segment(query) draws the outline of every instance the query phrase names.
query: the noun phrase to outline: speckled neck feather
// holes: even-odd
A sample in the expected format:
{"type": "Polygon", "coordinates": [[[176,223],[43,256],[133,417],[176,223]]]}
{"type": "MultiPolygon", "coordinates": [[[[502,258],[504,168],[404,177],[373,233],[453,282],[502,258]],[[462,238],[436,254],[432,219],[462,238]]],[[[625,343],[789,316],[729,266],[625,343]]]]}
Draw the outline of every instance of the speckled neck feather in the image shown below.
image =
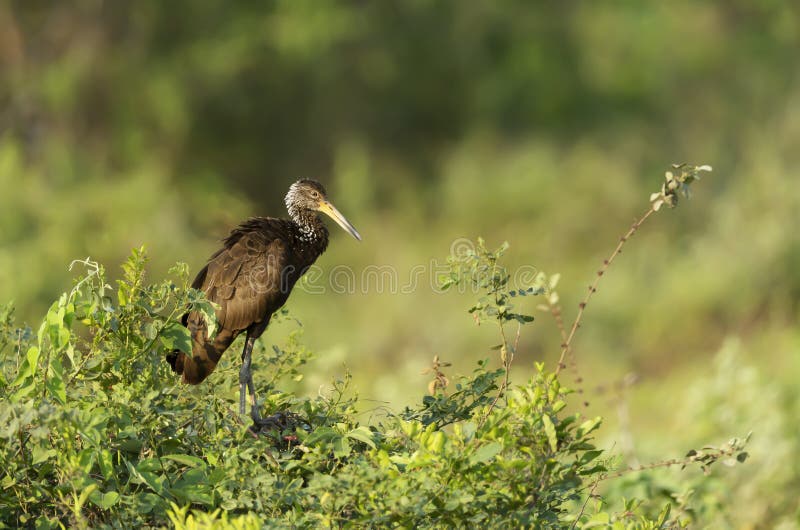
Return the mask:
{"type": "Polygon", "coordinates": [[[297,225],[301,240],[309,242],[318,241],[327,238],[328,232],[321,219],[317,211],[301,206],[301,199],[298,187],[299,182],[291,186],[285,198],[285,203],[291,220],[297,225]]]}
{"type": "Polygon", "coordinates": [[[316,211],[305,209],[293,209],[289,208],[289,214],[291,219],[298,227],[301,240],[309,242],[317,241],[326,238],[328,234],[327,228],[324,225],[319,215],[316,211]]]}

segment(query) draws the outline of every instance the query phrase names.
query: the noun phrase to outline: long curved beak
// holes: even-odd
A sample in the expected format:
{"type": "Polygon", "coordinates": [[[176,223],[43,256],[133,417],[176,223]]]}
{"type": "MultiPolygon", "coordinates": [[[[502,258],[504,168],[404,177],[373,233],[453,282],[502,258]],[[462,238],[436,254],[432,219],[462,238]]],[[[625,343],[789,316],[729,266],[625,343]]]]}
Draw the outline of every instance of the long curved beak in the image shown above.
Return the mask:
{"type": "Polygon", "coordinates": [[[356,239],[360,241],[362,240],[361,236],[352,224],[327,200],[323,200],[318,207],[317,210],[331,217],[336,223],[350,234],[356,239]]]}

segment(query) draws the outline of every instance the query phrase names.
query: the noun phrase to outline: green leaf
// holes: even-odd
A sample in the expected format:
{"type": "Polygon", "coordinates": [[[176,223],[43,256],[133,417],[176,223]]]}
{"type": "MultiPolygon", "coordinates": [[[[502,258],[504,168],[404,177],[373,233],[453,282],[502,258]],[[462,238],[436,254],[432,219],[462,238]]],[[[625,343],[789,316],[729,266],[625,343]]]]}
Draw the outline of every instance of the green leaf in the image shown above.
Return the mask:
{"type": "Polygon", "coordinates": [[[662,528],[667,521],[671,511],[671,507],[670,503],[667,503],[660,514],[657,523],[657,528],[662,528]]]}
{"type": "MultiPolygon", "coordinates": [[[[441,453],[444,447],[445,441],[445,436],[444,432],[440,431],[432,432],[429,437],[425,441],[425,447],[430,451],[434,453],[441,453]]],[[[432,423],[431,426],[435,426],[432,423]]]]}
{"type": "Polygon", "coordinates": [[[163,459],[167,459],[191,467],[199,467],[204,465],[206,463],[200,458],[195,456],[182,454],[170,454],[162,457],[163,459]]]}
{"type": "Polygon", "coordinates": [[[580,465],[584,465],[588,464],[602,454],[604,452],[601,450],[588,450],[581,456],[580,461],[580,465]]]}
{"type": "Polygon", "coordinates": [[[604,512],[601,512],[594,515],[585,523],[580,527],[583,529],[590,528],[603,527],[607,528],[610,523],[610,517],[608,513],[604,512]]]}
{"type": "Polygon", "coordinates": [[[40,446],[34,446],[32,450],[32,465],[36,465],[49,459],[57,454],[56,450],[51,448],[46,449],[40,446]]]}
{"type": "Polygon", "coordinates": [[[174,488],[170,490],[175,496],[187,503],[195,503],[209,506],[213,505],[213,499],[209,492],[210,492],[210,488],[206,485],[202,484],[183,486],[179,488],[174,488]]]}
{"type": "Polygon", "coordinates": [[[46,387],[49,394],[58,402],[63,405],[66,403],[66,390],[63,378],[63,367],[60,361],[56,358],[50,358],[50,366],[48,369],[48,377],[46,383],[46,387]]]}
{"type": "Polygon", "coordinates": [[[193,290],[196,294],[199,300],[195,299],[192,304],[192,310],[200,312],[202,315],[207,327],[207,332],[209,336],[213,336],[215,332],[217,324],[216,313],[217,305],[205,298],[205,293],[198,290],[193,290]]]}
{"type": "Polygon", "coordinates": [[[120,495],[115,491],[110,491],[105,493],[101,493],[100,490],[94,490],[89,497],[90,502],[102,509],[107,510],[114,506],[119,501],[120,495]]]}
{"type": "Polygon", "coordinates": [[[75,350],[74,345],[70,344],[69,344],[65,350],[65,353],[70,362],[70,364],[73,368],[76,364],[74,354],[75,356],[75,350]]]}
{"type": "Polygon", "coordinates": [[[52,346],[57,352],[68,345],[71,334],[68,328],[64,326],[62,322],[58,322],[57,324],[52,324],[48,326],[48,334],[52,346]]]}
{"type": "Polygon", "coordinates": [[[111,478],[114,473],[114,469],[112,457],[111,452],[106,449],[102,449],[98,454],[98,463],[102,474],[105,479],[108,480],[111,478]]]}
{"type": "Polygon", "coordinates": [[[9,475],[7,475],[1,480],[0,481],[0,488],[5,489],[3,490],[8,489],[14,486],[17,482],[15,478],[9,475]]]}
{"type": "Polygon", "coordinates": [[[144,327],[144,336],[147,340],[151,340],[155,339],[158,334],[157,328],[153,322],[147,322],[144,327]]]}
{"type": "Polygon", "coordinates": [[[577,430],[577,437],[580,438],[585,436],[593,431],[601,424],[602,418],[599,416],[591,420],[588,420],[581,424],[577,430]]]}
{"type": "Polygon", "coordinates": [[[312,432],[303,442],[307,445],[313,445],[321,441],[328,441],[340,436],[336,431],[329,427],[320,427],[312,432]]]}
{"type": "Polygon", "coordinates": [[[515,313],[509,313],[503,316],[507,320],[515,320],[522,324],[528,323],[534,320],[533,316],[515,313]]]}
{"type": "Polygon", "coordinates": [[[373,439],[373,434],[366,426],[361,426],[348,432],[346,436],[354,440],[362,442],[366,444],[373,449],[375,449],[376,445],[373,439]]]}
{"type": "Polygon", "coordinates": [[[334,456],[338,458],[342,458],[348,456],[351,452],[351,446],[347,438],[342,436],[335,439],[333,443],[334,452],[334,456]]]}
{"type": "Polygon", "coordinates": [[[492,459],[503,450],[503,445],[499,442],[493,442],[482,446],[471,455],[470,460],[471,464],[485,463],[492,459]]]}
{"type": "Polygon", "coordinates": [[[164,489],[163,482],[163,477],[159,476],[154,473],[150,472],[140,472],[139,476],[145,484],[146,484],[157,494],[161,495],[164,489]]]}
{"type": "Polygon", "coordinates": [[[545,433],[548,439],[549,444],[552,451],[556,453],[558,446],[558,441],[556,432],[555,427],[550,417],[546,414],[542,415],[542,420],[544,427],[545,433]]]}
{"type": "Polygon", "coordinates": [[[135,469],[139,472],[150,472],[157,471],[162,469],[162,465],[158,458],[148,458],[142,460],[136,464],[135,469]]]}
{"type": "Polygon", "coordinates": [[[189,330],[178,322],[169,322],[162,330],[160,336],[160,341],[167,350],[179,350],[185,352],[192,352],[192,345],[191,336],[189,330]]]}
{"type": "Polygon", "coordinates": [[[204,469],[195,468],[187,471],[182,475],[179,481],[175,483],[175,487],[179,487],[183,488],[200,484],[207,486],[208,476],[204,469]]]}
{"type": "Polygon", "coordinates": [[[26,378],[34,376],[37,366],[40,353],[39,347],[31,346],[27,351],[25,360],[24,360],[17,377],[12,384],[14,386],[21,384],[26,378]]]}
{"type": "Polygon", "coordinates": [[[477,425],[473,422],[465,422],[460,424],[462,435],[464,440],[470,440],[474,435],[477,430],[477,425]]]}

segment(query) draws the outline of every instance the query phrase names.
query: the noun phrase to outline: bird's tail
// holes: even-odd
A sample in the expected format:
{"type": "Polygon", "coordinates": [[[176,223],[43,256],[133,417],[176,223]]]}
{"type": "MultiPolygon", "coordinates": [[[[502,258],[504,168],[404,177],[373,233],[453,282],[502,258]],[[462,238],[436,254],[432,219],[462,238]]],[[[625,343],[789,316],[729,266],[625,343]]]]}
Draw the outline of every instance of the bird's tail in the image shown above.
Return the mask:
{"type": "Polygon", "coordinates": [[[196,312],[191,312],[183,317],[183,324],[189,329],[192,339],[192,350],[191,355],[180,350],[173,350],[167,354],[166,359],[176,374],[182,374],[182,382],[190,384],[199,384],[213,372],[223,352],[228,348],[235,338],[235,334],[225,329],[219,329],[212,341],[208,336],[206,323],[202,315],[196,312]]]}

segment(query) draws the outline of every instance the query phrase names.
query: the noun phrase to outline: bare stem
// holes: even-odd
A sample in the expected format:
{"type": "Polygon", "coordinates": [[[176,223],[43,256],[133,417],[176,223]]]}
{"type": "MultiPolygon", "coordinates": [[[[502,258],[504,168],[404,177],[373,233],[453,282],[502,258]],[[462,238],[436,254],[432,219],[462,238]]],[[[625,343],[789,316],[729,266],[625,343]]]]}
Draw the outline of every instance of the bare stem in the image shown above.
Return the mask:
{"type": "MultiPolygon", "coordinates": [[[[551,314],[555,322],[560,334],[562,347],[567,341],[567,334],[563,318],[563,313],[560,304],[553,304],[549,298],[548,301],[548,306],[551,314]]],[[[583,381],[579,371],[573,349],[570,349],[568,353],[569,361],[569,365],[574,377],[575,384],[579,386],[576,388],[578,393],[583,394],[583,389],[579,387],[583,381]]],[[[589,404],[584,401],[585,406],[589,404]]]]}
{"type": "Polygon", "coordinates": [[[574,530],[580,519],[584,513],[590,498],[593,497],[598,486],[600,481],[604,479],[604,476],[601,475],[596,478],[592,485],[591,489],[588,494],[582,505],[580,510],[572,524],[569,530],[574,530]]]}
{"type": "Polygon", "coordinates": [[[630,466],[614,472],[604,474],[599,480],[602,481],[620,477],[630,473],[651,470],[661,468],[667,468],[678,465],[685,466],[695,463],[699,463],[705,468],[722,458],[727,457],[734,457],[741,449],[732,446],[711,450],[706,450],[693,455],[678,459],[672,459],[641,465],[630,466]],[[706,462],[710,458],[710,462],[706,462]]]}
{"type": "Polygon", "coordinates": [[[620,239],[616,247],[609,257],[603,263],[602,267],[598,270],[593,284],[589,286],[587,294],[583,300],[579,305],[579,310],[568,334],[562,345],[562,349],[558,364],[555,371],[557,376],[564,365],[564,360],[571,349],[571,345],[578,328],[579,328],[586,307],[595,292],[600,281],[614,260],[621,252],[624,245],[635,233],[638,229],[655,211],[651,206],[642,217],[635,221],[628,231],[620,239]]]}
{"type": "Polygon", "coordinates": [[[497,393],[484,416],[477,427],[481,428],[501,397],[505,392],[509,385],[510,373],[510,369],[514,354],[517,350],[521,332],[521,324],[517,323],[517,330],[513,346],[509,347],[507,339],[502,322],[498,321],[499,326],[502,339],[501,351],[505,352],[505,357],[503,361],[505,371],[503,381],[497,393]]]}

